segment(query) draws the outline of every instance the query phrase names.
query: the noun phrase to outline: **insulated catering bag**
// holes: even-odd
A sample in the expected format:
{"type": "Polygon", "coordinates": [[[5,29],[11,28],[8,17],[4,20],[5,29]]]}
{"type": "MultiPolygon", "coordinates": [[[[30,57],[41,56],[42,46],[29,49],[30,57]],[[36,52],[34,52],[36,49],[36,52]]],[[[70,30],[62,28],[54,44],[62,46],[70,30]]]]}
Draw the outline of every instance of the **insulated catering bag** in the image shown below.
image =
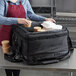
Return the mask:
{"type": "Polygon", "coordinates": [[[61,30],[57,30],[51,31],[53,30],[49,31],[41,32],[37,32],[29,31],[30,27],[29,29],[24,27],[23,25],[20,25],[16,26],[12,26],[12,31],[11,44],[11,48],[12,52],[16,55],[13,57],[19,57],[20,60],[21,58],[24,63],[28,62],[26,63],[28,64],[35,65],[40,64],[44,64],[55,63],[65,59],[69,58],[71,54],[73,49],[72,46],[71,41],[69,37],[69,33],[67,29],[63,27],[63,29],[61,30]]]}

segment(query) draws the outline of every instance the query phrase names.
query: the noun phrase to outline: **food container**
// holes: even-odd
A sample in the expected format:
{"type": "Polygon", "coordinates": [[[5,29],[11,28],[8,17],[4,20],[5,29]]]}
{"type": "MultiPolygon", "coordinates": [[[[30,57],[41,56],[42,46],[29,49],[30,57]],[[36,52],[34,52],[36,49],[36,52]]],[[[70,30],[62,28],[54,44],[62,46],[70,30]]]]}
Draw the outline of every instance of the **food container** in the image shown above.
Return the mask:
{"type": "Polygon", "coordinates": [[[7,54],[10,50],[10,46],[6,48],[2,47],[4,55],[5,54],[7,54]]]}
{"type": "Polygon", "coordinates": [[[2,43],[2,47],[5,48],[9,47],[10,45],[10,44],[9,40],[4,40],[0,43],[2,43]]]}
{"type": "Polygon", "coordinates": [[[34,32],[38,32],[38,30],[41,30],[41,27],[34,27],[34,32]]]}
{"type": "Polygon", "coordinates": [[[3,51],[4,54],[9,52],[10,50],[10,44],[9,40],[4,40],[0,43],[2,43],[2,47],[3,51]]]}

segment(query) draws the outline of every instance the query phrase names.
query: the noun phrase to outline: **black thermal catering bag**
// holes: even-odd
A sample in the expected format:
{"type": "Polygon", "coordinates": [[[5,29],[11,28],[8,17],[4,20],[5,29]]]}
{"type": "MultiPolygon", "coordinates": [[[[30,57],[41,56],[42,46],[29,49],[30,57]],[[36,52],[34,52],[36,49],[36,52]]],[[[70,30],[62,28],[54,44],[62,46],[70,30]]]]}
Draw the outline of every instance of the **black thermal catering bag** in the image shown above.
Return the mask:
{"type": "Polygon", "coordinates": [[[15,54],[15,57],[18,55],[22,58],[23,62],[27,62],[27,64],[33,64],[31,65],[40,64],[46,64],[58,62],[62,60],[67,59],[69,57],[70,57],[72,50],[73,50],[70,38],[69,39],[69,34],[67,29],[65,28],[64,28],[61,30],[48,31],[42,32],[29,32],[29,29],[24,27],[23,25],[19,25],[17,26],[13,26],[12,38],[10,39],[12,40],[11,43],[12,50],[15,54]]]}

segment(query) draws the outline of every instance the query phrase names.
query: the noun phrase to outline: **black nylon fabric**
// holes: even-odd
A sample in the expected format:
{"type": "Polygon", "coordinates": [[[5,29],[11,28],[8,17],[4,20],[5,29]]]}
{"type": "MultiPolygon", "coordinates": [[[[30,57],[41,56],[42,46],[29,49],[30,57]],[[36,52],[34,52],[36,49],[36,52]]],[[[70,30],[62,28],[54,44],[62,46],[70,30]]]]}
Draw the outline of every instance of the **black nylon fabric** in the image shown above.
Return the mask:
{"type": "Polygon", "coordinates": [[[27,62],[27,64],[35,65],[40,64],[46,64],[60,62],[58,61],[64,60],[70,57],[71,54],[73,50],[71,42],[69,35],[69,34],[66,28],[64,28],[61,30],[41,32],[31,32],[27,29],[29,28],[24,28],[24,26],[22,25],[18,25],[20,26],[13,26],[13,30],[14,28],[11,40],[11,48],[12,46],[11,50],[15,53],[15,57],[19,55],[20,59],[22,58],[22,59],[24,63],[27,62]]]}

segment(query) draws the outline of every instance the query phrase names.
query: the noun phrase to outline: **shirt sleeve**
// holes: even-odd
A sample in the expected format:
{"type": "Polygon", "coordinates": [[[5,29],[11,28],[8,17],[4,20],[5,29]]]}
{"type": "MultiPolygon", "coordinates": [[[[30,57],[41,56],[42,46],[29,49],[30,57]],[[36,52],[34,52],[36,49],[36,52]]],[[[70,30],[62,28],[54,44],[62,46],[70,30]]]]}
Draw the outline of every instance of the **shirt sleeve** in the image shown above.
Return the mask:
{"type": "Polygon", "coordinates": [[[27,8],[27,15],[31,20],[38,21],[45,21],[45,17],[40,16],[34,13],[34,12],[29,2],[29,0],[27,0],[27,6],[26,4],[27,8]]]}
{"type": "Polygon", "coordinates": [[[18,18],[6,17],[4,16],[5,8],[5,4],[4,0],[0,0],[0,25],[8,25],[17,24],[17,22],[18,18]]]}

